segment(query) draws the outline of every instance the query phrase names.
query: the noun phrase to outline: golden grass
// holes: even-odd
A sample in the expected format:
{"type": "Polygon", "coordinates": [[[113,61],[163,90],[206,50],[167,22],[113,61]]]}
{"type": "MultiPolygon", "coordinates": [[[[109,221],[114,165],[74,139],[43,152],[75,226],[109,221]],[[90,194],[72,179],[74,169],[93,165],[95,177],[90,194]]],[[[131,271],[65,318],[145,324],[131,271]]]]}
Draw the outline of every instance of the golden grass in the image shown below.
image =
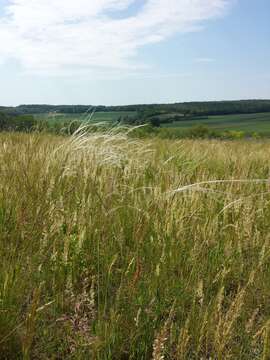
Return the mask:
{"type": "Polygon", "coordinates": [[[96,133],[89,136],[81,130],[72,137],[59,137],[37,134],[1,134],[0,142],[0,359],[7,359],[250,359],[270,359],[269,331],[270,317],[269,293],[270,289],[270,201],[269,190],[270,144],[266,142],[244,142],[140,140],[132,139],[124,132],[96,133]]]}

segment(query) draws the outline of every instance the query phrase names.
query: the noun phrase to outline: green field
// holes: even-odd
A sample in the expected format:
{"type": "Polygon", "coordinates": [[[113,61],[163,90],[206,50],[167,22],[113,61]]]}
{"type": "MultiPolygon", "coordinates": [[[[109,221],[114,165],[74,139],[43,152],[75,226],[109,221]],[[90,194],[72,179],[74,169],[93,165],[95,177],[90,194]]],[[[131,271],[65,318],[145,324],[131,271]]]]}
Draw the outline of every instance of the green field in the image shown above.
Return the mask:
{"type": "Polygon", "coordinates": [[[42,120],[48,120],[52,122],[61,122],[77,120],[84,121],[88,121],[90,120],[94,122],[112,122],[117,121],[120,117],[124,117],[129,116],[129,117],[137,115],[136,114],[136,112],[132,112],[124,111],[119,112],[115,111],[116,112],[96,112],[92,113],[74,114],[65,114],[59,113],[53,114],[55,113],[47,114],[49,113],[35,115],[36,118],[42,120]]]}
{"type": "MultiPolygon", "coordinates": [[[[212,116],[195,119],[175,121],[176,122],[160,125],[164,128],[170,128],[172,132],[174,128],[185,130],[195,126],[202,125],[206,126],[213,130],[221,132],[226,131],[241,131],[250,134],[255,132],[264,135],[270,135],[270,113],[257,113],[255,114],[240,114],[232,115],[212,116]]],[[[76,120],[98,122],[115,122],[121,117],[123,118],[127,116],[131,117],[136,116],[137,112],[120,111],[122,112],[100,112],[85,114],[60,114],[62,113],[54,114],[41,114],[35,115],[36,118],[42,120],[48,120],[52,123],[61,123],[76,120]]]]}
{"type": "Polygon", "coordinates": [[[244,114],[216,116],[209,116],[208,119],[196,119],[179,121],[168,124],[163,124],[162,127],[173,128],[178,128],[187,129],[193,126],[201,125],[205,125],[214,130],[221,131],[231,130],[242,131],[249,133],[256,132],[267,135],[270,134],[270,113],[258,113],[256,114],[244,114]]]}

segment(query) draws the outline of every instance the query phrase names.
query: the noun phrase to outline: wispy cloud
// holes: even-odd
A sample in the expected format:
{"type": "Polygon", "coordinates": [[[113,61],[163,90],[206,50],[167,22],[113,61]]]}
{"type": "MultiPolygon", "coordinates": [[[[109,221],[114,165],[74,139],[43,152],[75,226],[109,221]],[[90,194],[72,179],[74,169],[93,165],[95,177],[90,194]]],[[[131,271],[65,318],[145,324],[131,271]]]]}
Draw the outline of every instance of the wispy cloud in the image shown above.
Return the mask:
{"type": "Polygon", "coordinates": [[[136,59],[139,49],[146,45],[163,41],[176,33],[194,31],[206,20],[223,15],[232,0],[147,0],[136,14],[124,17],[113,17],[112,13],[116,14],[126,10],[137,1],[135,0],[8,0],[4,14],[0,19],[0,59],[5,60],[13,59],[19,62],[25,71],[43,72],[55,74],[76,70],[94,73],[102,70],[133,71],[143,66],[136,59]]]}

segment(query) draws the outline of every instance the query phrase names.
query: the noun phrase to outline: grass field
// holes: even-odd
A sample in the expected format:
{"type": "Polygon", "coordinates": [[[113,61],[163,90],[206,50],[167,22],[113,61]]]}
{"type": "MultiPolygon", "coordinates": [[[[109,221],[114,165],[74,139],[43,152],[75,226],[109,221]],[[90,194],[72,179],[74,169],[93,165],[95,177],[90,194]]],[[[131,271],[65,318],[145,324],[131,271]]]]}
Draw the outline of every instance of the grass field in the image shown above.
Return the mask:
{"type": "Polygon", "coordinates": [[[249,133],[256,132],[267,135],[270,135],[270,113],[260,113],[256,114],[249,114],[231,115],[215,116],[211,116],[207,119],[195,120],[179,121],[169,124],[164,124],[163,127],[188,129],[192,126],[205,125],[214,130],[221,131],[231,130],[242,131],[249,133]]]}
{"type": "Polygon", "coordinates": [[[117,121],[120,117],[131,116],[135,116],[136,112],[125,112],[123,111],[119,112],[113,111],[115,112],[97,112],[81,114],[60,114],[62,113],[54,114],[39,114],[34,116],[38,119],[45,120],[49,120],[53,122],[57,121],[61,121],[61,122],[65,121],[82,120],[88,121],[90,120],[94,122],[113,122],[117,121]]]}
{"type": "Polygon", "coordinates": [[[269,188],[270,146],[269,142],[181,141],[131,139],[121,133],[85,135],[81,133],[75,137],[59,137],[34,133],[30,134],[0,134],[0,359],[99,359],[155,359],[219,359],[266,360],[270,358],[270,235],[270,192],[269,188]]]}

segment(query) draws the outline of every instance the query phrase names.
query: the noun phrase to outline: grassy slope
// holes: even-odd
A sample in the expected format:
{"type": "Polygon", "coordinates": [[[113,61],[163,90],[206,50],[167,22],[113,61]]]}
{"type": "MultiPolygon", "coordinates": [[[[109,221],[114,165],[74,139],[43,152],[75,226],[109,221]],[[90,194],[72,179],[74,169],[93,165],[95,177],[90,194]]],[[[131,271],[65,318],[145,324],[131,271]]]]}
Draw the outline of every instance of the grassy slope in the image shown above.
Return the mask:
{"type": "Polygon", "coordinates": [[[196,120],[180,121],[169,124],[164,125],[164,127],[176,128],[181,128],[186,129],[192,126],[201,125],[208,125],[211,129],[224,131],[227,130],[233,130],[249,132],[257,132],[265,134],[270,134],[270,113],[261,113],[259,114],[245,114],[235,115],[213,116],[209,116],[209,119],[196,120]]]}
{"type": "Polygon", "coordinates": [[[0,355],[1,359],[149,359],[185,359],[270,359],[269,293],[270,289],[270,254],[269,250],[270,200],[268,183],[234,182],[206,184],[177,193],[173,190],[189,184],[217,179],[267,179],[269,175],[270,157],[270,144],[246,142],[186,141],[176,142],[157,140],[139,142],[120,136],[95,136],[88,139],[59,138],[41,135],[2,134],[0,138],[0,355]]]}

